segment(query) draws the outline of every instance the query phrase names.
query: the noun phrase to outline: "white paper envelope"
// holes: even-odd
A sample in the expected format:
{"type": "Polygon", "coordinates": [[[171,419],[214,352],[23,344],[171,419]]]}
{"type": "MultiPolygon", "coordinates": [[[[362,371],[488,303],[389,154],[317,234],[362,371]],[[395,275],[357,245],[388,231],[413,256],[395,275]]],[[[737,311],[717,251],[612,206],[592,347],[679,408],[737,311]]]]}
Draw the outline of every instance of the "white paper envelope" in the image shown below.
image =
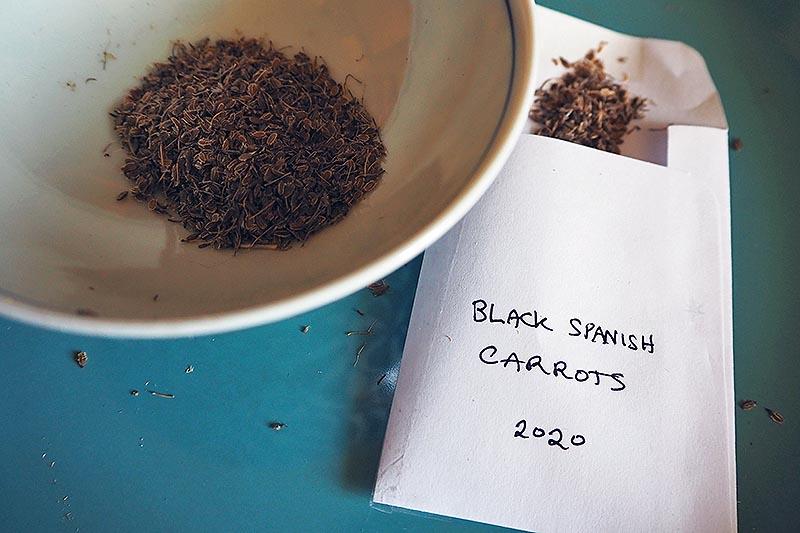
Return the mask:
{"type": "Polygon", "coordinates": [[[551,139],[525,135],[492,189],[456,228],[426,252],[377,479],[374,502],[536,531],[736,531],[736,516],[729,189],[726,122],[718,94],[699,53],[680,43],[625,36],[544,8],[537,8],[538,74],[540,81],[563,73],[549,58],[576,59],[603,40],[607,43],[601,57],[614,77],[630,76],[630,92],[652,99],[650,112],[618,156],[551,139]]]}

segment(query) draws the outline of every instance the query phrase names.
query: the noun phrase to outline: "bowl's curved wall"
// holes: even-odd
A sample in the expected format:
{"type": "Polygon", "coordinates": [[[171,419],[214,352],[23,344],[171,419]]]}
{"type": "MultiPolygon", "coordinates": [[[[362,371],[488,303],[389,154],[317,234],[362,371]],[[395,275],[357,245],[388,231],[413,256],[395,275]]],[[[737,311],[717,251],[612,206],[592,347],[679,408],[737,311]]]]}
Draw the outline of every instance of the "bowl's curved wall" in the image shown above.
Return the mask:
{"type": "Polygon", "coordinates": [[[0,87],[0,182],[4,191],[0,198],[0,312],[29,321],[72,330],[137,336],[186,334],[227,329],[278,319],[341,297],[408,261],[458,220],[488,186],[521,127],[531,91],[532,9],[527,0],[464,2],[453,0],[307,0],[290,2],[179,0],[135,8],[128,2],[76,2],[68,6],[39,0],[0,7],[0,64],[10,76],[0,87]],[[103,157],[103,148],[114,139],[107,112],[153,61],[167,57],[171,40],[240,35],[271,38],[277,46],[303,46],[308,53],[323,57],[339,81],[350,73],[364,83],[347,82],[381,124],[388,155],[382,184],[342,221],[288,252],[257,250],[234,254],[179,243],[185,231],[132,200],[115,203],[116,194],[128,186],[119,169],[125,156],[115,144],[109,148],[112,157],[103,157]],[[76,316],[77,310],[91,310],[97,317],[76,316]]]}

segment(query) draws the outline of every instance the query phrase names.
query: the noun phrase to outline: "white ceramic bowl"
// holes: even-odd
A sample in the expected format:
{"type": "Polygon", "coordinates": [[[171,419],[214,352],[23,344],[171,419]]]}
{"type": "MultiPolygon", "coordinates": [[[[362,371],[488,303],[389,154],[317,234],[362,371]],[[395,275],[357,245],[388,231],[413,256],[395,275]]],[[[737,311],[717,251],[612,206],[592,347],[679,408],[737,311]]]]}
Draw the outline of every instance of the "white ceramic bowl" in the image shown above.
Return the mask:
{"type": "Polygon", "coordinates": [[[60,329],[95,334],[150,337],[208,333],[278,320],[340,298],[391,272],[424,250],[460,219],[489,186],[509,154],[524,123],[533,94],[533,3],[528,0],[303,0],[281,1],[247,0],[95,1],[5,0],[0,7],[0,163],[0,313],[21,320],[60,329]],[[116,203],[115,196],[129,185],[120,170],[125,154],[113,144],[110,157],[103,157],[103,148],[115,139],[107,113],[153,62],[168,57],[171,41],[240,35],[271,39],[278,46],[302,46],[309,54],[322,56],[340,82],[348,72],[364,82],[364,102],[380,124],[388,152],[382,184],[339,223],[289,251],[253,250],[239,255],[180,243],[185,231],[132,200],[116,203]],[[79,309],[93,310],[98,316],[79,316],[79,309]]]}

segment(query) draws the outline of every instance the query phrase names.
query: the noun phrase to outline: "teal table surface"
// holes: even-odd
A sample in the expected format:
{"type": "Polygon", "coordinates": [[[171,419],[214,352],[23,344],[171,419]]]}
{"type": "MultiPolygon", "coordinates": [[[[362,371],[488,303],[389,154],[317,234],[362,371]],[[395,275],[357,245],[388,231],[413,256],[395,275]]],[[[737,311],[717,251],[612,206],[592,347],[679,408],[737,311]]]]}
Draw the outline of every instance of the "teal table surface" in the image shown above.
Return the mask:
{"type": "MultiPolygon", "coordinates": [[[[223,335],[160,341],[118,340],[67,335],[0,319],[0,421],[0,529],[11,531],[401,531],[470,531],[499,529],[480,524],[371,507],[370,496],[420,266],[419,257],[387,278],[391,291],[378,298],[364,290],[323,308],[279,323],[223,335]],[[372,337],[347,337],[344,332],[374,324],[372,337]],[[81,370],[71,359],[75,349],[88,352],[88,365],[81,370]],[[173,392],[173,399],[150,396],[147,389],[173,392]],[[280,432],[269,428],[271,421],[287,424],[280,432]]],[[[795,337],[800,323],[799,235],[800,231],[800,1],[640,0],[548,1],[542,4],[621,31],[685,41],[703,53],[723,98],[733,136],[742,138],[743,149],[731,153],[736,395],[782,411],[786,423],[774,424],[762,410],[736,411],[739,524],[742,531],[800,531],[800,345],[795,337]]]]}

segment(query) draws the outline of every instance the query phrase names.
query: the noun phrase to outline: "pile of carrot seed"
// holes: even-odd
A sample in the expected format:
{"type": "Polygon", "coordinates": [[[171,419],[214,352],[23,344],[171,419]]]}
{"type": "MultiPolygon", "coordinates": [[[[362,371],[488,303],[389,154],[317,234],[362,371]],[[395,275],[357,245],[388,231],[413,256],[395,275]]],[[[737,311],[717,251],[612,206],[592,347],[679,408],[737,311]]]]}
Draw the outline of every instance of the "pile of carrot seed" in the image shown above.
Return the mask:
{"type": "Polygon", "coordinates": [[[592,49],[581,59],[571,62],[562,57],[553,61],[568,70],[559,78],[547,80],[535,93],[536,98],[530,116],[537,124],[536,134],[560,139],[614,153],[619,153],[624,136],[636,127],[630,128],[631,122],[644,116],[647,100],[637,96],[631,96],[623,85],[612,78],[605,70],[605,66],[598,56],[602,49],[602,45],[596,49],[592,49]]]}

